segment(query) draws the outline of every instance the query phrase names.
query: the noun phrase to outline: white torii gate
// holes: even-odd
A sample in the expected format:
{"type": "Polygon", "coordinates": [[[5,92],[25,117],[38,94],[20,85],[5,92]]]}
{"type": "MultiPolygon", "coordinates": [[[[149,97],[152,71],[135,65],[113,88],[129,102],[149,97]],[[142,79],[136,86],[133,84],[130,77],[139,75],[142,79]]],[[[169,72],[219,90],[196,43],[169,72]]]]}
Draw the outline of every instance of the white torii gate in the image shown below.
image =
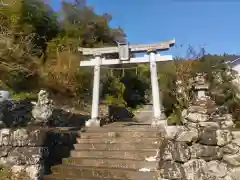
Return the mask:
{"type": "Polygon", "coordinates": [[[156,62],[172,60],[172,55],[165,55],[161,56],[158,51],[168,50],[171,46],[175,44],[175,40],[171,40],[169,41],[151,44],[141,44],[135,45],[121,44],[117,47],[91,48],[78,48],[78,51],[82,52],[83,55],[90,56],[94,56],[94,58],[89,60],[83,61],[80,62],[80,66],[94,66],[93,94],[92,99],[92,103],[91,118],[85,123],[86,127],[100,127],[99,112],[99,107],[100,71],[100,66],[103,65],[126,64],[133,63],[150,63],[151,81],[152,92],[153,106],[153,118],[152,125],[154,126],[161,125],[165,122],[166,118],[163,109],[159,94],[160,93],[159,88],[158,82],[156,62]],[[114,54],[119,53],[119,59],[105,59],[103,54],[114,54]],[[129,58],[129,52],[140,53],[148,53],[142,57],[129,58]]]}

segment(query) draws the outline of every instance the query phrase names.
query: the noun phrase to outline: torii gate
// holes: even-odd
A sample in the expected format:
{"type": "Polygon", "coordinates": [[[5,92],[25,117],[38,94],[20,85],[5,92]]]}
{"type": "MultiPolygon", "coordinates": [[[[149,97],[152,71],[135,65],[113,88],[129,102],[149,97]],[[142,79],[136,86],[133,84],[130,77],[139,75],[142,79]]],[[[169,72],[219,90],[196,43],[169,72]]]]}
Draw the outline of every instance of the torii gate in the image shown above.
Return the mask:
{"type": "Polygon", "coordinates": [[[94,58],[89,60],[83,61],[80,62],[80,66],[94,66],[93,94],[92,99],[92,103],[91,118],[85,123],[86,127],[100,127],[99,112],[99,106],[100,72],[100,65],[114,65],[118,64],[139,63],[150,63],[151,81],[152,92],[153,106],[153,117],[152,124],[153,126],[162,125],[166,119],[160,98],[159,93],[160,93],[159,88],[158,82],[156,62],[160,61],[164,61],[173,60],[172,55],[165,55],[161,56],[158,52],[159,51],[167,50],[176,43],[174,39],[169,41],[151,44],[139,44],[135,45],[121,44],[115,47],[93,48],[78,48],[78,51],[82,52],[83,55],[90,56],[94,56],[94,58]],[[113,54],[119,53],[119,59],[105,59],[104,54],[113,54]],[[142,57],[138,57],[130,58],[130,52],[137,53],[148,53],[142,57]]]}

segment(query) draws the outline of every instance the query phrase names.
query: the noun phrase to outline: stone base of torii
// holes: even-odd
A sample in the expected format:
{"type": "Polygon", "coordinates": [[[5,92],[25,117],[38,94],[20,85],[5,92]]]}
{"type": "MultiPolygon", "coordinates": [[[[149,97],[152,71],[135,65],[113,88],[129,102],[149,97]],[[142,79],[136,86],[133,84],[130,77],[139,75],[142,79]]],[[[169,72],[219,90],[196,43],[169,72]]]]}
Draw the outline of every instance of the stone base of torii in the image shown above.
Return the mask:
{"type": "Polygon", "coordinates": [[[89,60],[80,62],[80,66],[93,66],[94,68],[93,90],[92,103],[91,118],[85,124],[86,127],[100,127],[99,109],[100,83],[100,67],[103,65],[125,64],[136,63],[136,64],[141,63],[150,63],[151,83],[152,94],[153,110],[152,126],[165,126],[167,122],[166,118],[160,97],[159,85],[158,81],[157,70],[157,66],[156,62],[173,60],[172,55],[159,55],[158,51],[168,50],[171,46],[175,44],[175,39],[170,41],[151,44],[127,45],[125,44],[118,47],[94,48],[79,48],[83,55],[90,56],[94,56],[94,58],[89,60]],[[117,52],[119,55],[119,59],[105,59],[104,56],[106,54],[112,54],[117,52]],[[147,53],[145,56],[141,57],[130,58],[129,53],[147,53]]]}

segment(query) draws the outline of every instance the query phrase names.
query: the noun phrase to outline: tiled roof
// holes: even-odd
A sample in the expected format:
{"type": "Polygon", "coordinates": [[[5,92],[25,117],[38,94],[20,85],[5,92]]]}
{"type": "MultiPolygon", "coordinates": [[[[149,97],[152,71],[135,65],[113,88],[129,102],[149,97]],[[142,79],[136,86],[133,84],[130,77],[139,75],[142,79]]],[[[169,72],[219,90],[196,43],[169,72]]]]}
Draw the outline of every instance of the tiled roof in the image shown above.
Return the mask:
{"type": "Polygon", "coordinates": [[[225,60],[225,62],[226,64],[231,63],[233,63],[240,60],[240,56],[234,56],[230,58],[225,60]]]}

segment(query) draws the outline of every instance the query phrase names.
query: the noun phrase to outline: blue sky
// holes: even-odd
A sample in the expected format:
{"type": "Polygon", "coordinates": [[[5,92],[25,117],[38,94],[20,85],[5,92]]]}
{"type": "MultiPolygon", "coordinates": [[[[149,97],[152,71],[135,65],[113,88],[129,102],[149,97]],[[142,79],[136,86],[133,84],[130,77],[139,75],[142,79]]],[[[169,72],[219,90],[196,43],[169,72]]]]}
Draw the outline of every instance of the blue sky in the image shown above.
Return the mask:
{"type": "MultiPolygon", "coordinates": [[[[240,0],[87,0],[88,4],[94,7],[97,13],[102,13],[106,12],[111,14],[113,18],[111,26],[115,27],[119,26],[123,28],[128,37],[129,42],[134,43],[151,43],[175,38],[176,41],[176,46],[166,53],[176,56],[180,56],[185,55],[187,46],[190,44],[196,48],[204,46],[207,52],[214,53],[225,53],[240,54],[240,0]],[[182,48],[178,47],[183,44],[182,48]]],[[[54,9],[58,10],[60,6],[61,0],[51,0],[51,4],[54,9]]]]}

